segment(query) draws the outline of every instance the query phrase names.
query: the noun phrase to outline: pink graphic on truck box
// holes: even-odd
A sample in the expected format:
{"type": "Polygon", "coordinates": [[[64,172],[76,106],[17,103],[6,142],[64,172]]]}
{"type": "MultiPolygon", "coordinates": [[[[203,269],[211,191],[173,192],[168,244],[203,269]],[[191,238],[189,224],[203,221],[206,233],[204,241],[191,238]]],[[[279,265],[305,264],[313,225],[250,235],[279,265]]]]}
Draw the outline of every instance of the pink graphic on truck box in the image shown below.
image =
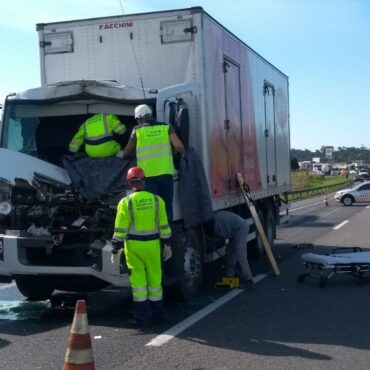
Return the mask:
{"type": "Polygon", "coordinates": [[[277,121],[281,130],[285,130],[287,126],[288,116],[288,110],[287,99],[286,95],[284,91],[280,86],[276,91],[276,96],[275,100],[276,108],[276,115],[277,121]]]}
{"type": "Polygon", "coordinates": [[[244,108],[243,113],[243,130],[242,134],[243,142],[243,171],[244,179],[247,181],[248,185],[253,192],[262,188],[261,177],[259,165],[256,125],[255,112],[250,67],[247,53],[245,55],[245,66],[244,64],[245,71],[242,75],[242,83],[244,87],[244,96],[242,96],[244,108]]]}
{"type": "MultiPolygon", "coordinates": [[[[258,150],[256,140],[256,136],[254,108],[248,56],[245,51],[240,57],[243,61],[240,65],[240,81],[231,81],[230,92],[233,88],[241,90],[241,102],[237,99],[229,99],[229,111],[226,118],[225,104],[220,104],[212,108],[214,115],[209,115],[215,119],[211,124],[212,129],[210,130],[211,142],[211,183],[212,195],[214,198],[226,196],[231,192],[239,191],[236,179],[236,173],[241,172],[252,190],[258,190],[261,186],[261,181],[258,160],[258,150]],[[225,119],[230,120],[229,130],[225,129],[225,119]]],[[[221,47],[217,49],[212,70],[213,102],[222,102],[226,100],[222,93],[225,89],[224,78],[222,71],[223,56],[221,47]]],[[[233,52],[229,46],[228,51],[232,54],[233,52]]],[[[241,47],[235,43],[235,47],[241,47]]]]}
{"type": "Polygon", "coordinates": [[[208,112],[209,116],[210,155],[211,157],[211,196],[215,198],[224,196],[228,194],[228,189],[227,185],[228,177],[228,165],[227,142],[226,133],[223,125],[224,109],[224,105],[218,103],[224,101],[223,92],[222,55],[222,50],[219,46],[222,39],[219,40],[220,33],[213,27],[212,32],[213,37],[208,39],[208,44],[211,49],[215,51],[215,55],[209,60],[213,60],[213,66],[209,70],[211,74],[207,77],[211,80],[210,83],[212,93],[211,108],[208,112]]]}

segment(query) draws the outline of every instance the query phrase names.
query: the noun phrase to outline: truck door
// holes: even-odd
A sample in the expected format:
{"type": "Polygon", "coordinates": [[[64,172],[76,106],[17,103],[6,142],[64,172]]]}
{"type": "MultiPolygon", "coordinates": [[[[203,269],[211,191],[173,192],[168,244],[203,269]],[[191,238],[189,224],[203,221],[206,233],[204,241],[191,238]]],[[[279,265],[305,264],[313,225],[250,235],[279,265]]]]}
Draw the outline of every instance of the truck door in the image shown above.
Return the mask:
{"type": "MultiPolygon", "coordinates": [[[[182,97],[186,95],[196,96],[200,94],[200,89],[199,85],[192,83],[185,84],[181,84],[168,87],[163,89],[158,92],[156,104],[156,108],[157,120],[160,121],[171,123],[175,129],[176,132],[184,144],[185,148],[187,148],[189,144],[189,133],[190,129],[189,124],[189,111],[187,105],[182,97]]],[[[178,164],[176,162],[175,164],[176,169],[178,164]]]]}
{"type": "Polygon", "coordinates": [[[265,82],[264,89],[264,98],[265,120],[265,133],[266,155],[266,164],[267,182],[267,186],[276,186],[276,148],[275,125],[275,102],[274,104],[275,92],[274,88],[272,85],[265,82]]]}
{"type": "Polygon", "coordinates": [[[243,164],[242,163],[242,155],[243,151],[242,144],[242,132],[241,109],[241,98],[240,75],[240,69],[239,65],[230,59],[225,57],[223,65],[225,93],[225,113],[224,126],[226,138],[228,170],[228,183],[227,185],[230,193],[235,193],[238,189],[236,178],[237,171],[242,173],[243,164]]]}
{"type": "Polygon", "coordinates": [[[189,145],[189,113],[187,105],[180,97],[175,99],[166,101],[165,106],[165,121],[171,124],[175,130],[176,133],[179,137],[184,145],[186,149],[189,145]]]}

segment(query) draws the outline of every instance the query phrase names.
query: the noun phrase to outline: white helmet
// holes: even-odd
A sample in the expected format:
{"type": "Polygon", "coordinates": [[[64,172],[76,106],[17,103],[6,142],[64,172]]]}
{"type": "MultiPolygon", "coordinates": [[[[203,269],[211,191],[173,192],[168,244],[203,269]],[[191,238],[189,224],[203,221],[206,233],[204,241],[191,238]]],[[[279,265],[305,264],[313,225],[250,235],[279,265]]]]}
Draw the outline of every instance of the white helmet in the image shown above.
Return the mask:
{"type": "Polygon", "coordinates": [[[138,106],[135,109],[135,119],[141,119],[152,115],[152,112],[148,105],[143,104],[138,106]]]}

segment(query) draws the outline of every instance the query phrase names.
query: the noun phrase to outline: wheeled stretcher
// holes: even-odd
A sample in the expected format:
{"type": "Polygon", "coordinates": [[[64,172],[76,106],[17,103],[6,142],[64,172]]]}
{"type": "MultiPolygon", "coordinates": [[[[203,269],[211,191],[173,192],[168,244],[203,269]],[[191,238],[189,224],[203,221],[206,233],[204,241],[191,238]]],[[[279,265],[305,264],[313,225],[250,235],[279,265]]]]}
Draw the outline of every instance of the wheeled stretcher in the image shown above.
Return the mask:
{"type": "Polygon", "coordinates": [[[349,274],[362,280],[370,276],[370,252],[363,252],[359,247],[352,248],[336,248],[331,254],[319,255],[321,254],[308,253],[301,255],[306,268],[306,272],[298,276],[298,282],[304,282],[306,277],[311,277],[318,278],[321,287],[324,287],[329,279],[336,274],[349,274]],[[350,250],[353,252],[341,253],[335,253],[338,251],[350,250]]]}

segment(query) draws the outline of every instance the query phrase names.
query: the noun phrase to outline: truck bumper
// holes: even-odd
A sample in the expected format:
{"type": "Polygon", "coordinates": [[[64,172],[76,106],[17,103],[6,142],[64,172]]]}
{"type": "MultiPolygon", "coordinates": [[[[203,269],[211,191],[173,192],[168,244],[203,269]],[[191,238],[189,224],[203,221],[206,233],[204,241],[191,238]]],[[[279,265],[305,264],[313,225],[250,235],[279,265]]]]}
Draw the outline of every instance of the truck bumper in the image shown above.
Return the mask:
{"type": "Polygon", "coordinates": [[[111,251],[112,247],[108,241],[102,250],[102,267],[98,269],[94,266],[89,267],[69,266],[46,266],[30,265],[22,263],[20,258],[18,245],[19,237],[15,236],[0,235],[0,281],[4,281],[8,282],[13,279],[16,275],[36,275],[73,276],[93,276],[118,287],[130,287],[127,267],[120,264],[121,258],[121,254],[112,255],[111,251]]]}

